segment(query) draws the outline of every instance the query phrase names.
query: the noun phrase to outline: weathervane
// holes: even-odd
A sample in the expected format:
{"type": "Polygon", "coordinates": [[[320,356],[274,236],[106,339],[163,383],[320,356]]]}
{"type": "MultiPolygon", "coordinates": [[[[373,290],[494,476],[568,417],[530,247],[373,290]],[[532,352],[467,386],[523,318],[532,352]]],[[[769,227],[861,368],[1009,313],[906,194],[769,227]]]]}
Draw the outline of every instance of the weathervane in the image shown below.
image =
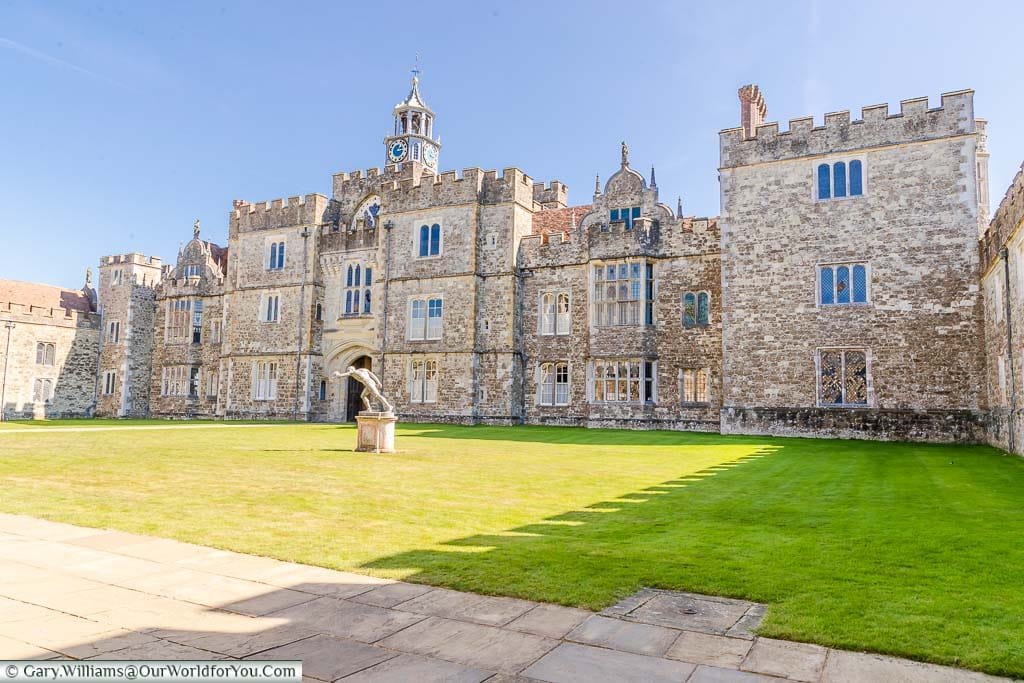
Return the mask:
{"type": "Polygon", "coordinates": [[[410,70],[414,77],[414,79],[418,79],[418,76],[420,72],[419,65],[419,54],[416,50],[415,57],[414,68],[410,70]]]}

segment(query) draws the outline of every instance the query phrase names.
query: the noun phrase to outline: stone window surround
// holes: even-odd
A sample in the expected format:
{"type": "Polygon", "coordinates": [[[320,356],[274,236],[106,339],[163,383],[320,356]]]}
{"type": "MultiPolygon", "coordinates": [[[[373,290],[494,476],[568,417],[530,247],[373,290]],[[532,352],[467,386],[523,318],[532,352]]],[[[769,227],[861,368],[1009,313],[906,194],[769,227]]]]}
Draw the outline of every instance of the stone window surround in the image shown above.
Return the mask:
{"type": "Polygon", "coordinates": [[[659,294],[659,280],[656,265],[657,259],[644,256],[626,256],[628,257],[593,259],[587,263],[588,273],[588,283],[590,320],[588,325],[593,329],[624,327],[642,327],[651,326],[656,323],[656,311],[652,309],[651,314],[652,321],[650,325],[646,322],[648,305],[653,306],[657,302],[659,294]],[[598,300],[595,294],[597,280],[596,271],[598,267],[606,267],[613,264],[617,266],[621,263],[631,264],[636,263],[641,264],[640,287],[640,295],[638,299],[638,322],[607,324],[598,312],[598,307],[604,304],[612,303],[612,300],[598,300]],[[650,298],[647,294],[647,266],[652,266],[650,280],[651,287],[650,298]],[[596,322],[600,319],[601,323],[596,322]]]}
{"type": "Polygon", "coordinates": [[[276,400],[276,394],[279,365],[278,360],[254,360],[252,364],[252,398],[256,401],[265,401],[276,400]]]}
{"type": "Polygon", "coordinates": [[[265,292],[261,293],[259,303],[258,314],[260,323],[267,324],[276,324],[280,323],[281,317],[280,295],[280,290],[270,290],[265,292]],[[268,300],[272,297],[277,297],[277,304],[274,311],[276,315],[273,319],[268,319],[267,312],[268,300]]]}
{"type": "Polygon", "coordinates": [[[441,293],[427,294],[419,293],[414,295],[410,295],[406,304],[406,341],[415,342],[434,342],[443,340],[444,318],[445,307],[444,302],[444,297],[441,293]],[[423,337],[414,337],[412,334],[412,315],[413,305],[415,301],[424,301],[424,310],[423,337]],[[441,321],[437,336],[430,336],[429,302],[433,300],[441,300],[441,321]]]}
{"type": "Polygon", "coordinates": [[[264,237],[264,269],[268,271],[282,271],[287,265],[288,250],[286,245],[287,240],[285,235],[280,234],[264,237]],[[271,246],[284,245],[283,249],[285,256],[281,265],[279,266],[271,261],[271,246]]]}
{"type": "Polygon", "coordinates": [[[687,290],[681,293],[680,297],[681,309],[681,324],[684,329],[701,329],[709,327],[712,322],[712,316],[711,312],[712,304],[712,294],[709,290],[703,289],[701,290],[687,290]],[[691,294],[694,296],[694,321],[691,325],[686,323],[686,296],[691,294]],[[706,322],[700,322],[699,313],[700,294],[706,295],[708,302],[708,316],[706,322]]]}
{"type": "Polygon", "coordinates": [[[846,410],[860,408],[877,408],[873,383],[872,352],[870,347],[864,346],[835,344],[816,347],[814,353],[816,406],[820,408],[846,410]],[[821,389],[821,355],[822,351],[859,351],[865,353],[867,402],[863,404],[826,404],[822,402],[821,389]]]}
{"type": "Polygon", "coordinates": [[[420,221],[414,221],[411,232],[412,236],[412,252],[414,260],[423,261],[434,259],[439,259],[444,255],[445,249],[445,229],[443,220],[437,219],[438,220],[420,221]],[[438,254],[434,254],[420,255],[420,232],[423,225],[426,225],[429,230],[435,224],[439,226],[438,254]]]}
{"type": "Polygon", "coordinates": [[[105,332],[103,342],[108,345],[120,343],[120,320],[109,320],[106,324],[104,332],[105,332]]]}
{"type": "Polygon", "coordinates": [[[572,368],[573,362],[563,359],[537,361],[535,369],[535,405],[539,407],[566,407],[571,404],[572,368]],[[552,402],[543,401],[542,370],[543,365],[552,365],[552,402]],[[559,365],[564,365],[566,368],[565,401],[558,401],[558,388],[557,373],[559,365]]]}
{"type": "Polygon", "coordinates": [[[109,370],[104,372],[103,395],[112,395],[116,389],[117,373],[116,371],[109,370]]]}
{"type": "Polygon", "coordinates": [[[591,357],[587,359],[587,384],[586,389],[587,403],[595,405],[630,405],[634,406],[657,405],[657,398],[659,394],[659,361],[655,358],[649,358],[644,356],[632,357],[609,356],[607,357],[591,357]],[[639,388],[640,399],[636,401],[614,401],[604,400],[598,401],[595,396],[595,386],[596,380],[595,367],[598,362],[605,364],[612,362],[628,362],[638,360],[640,365],[639,388]],[[651,400],[643,400],[645,379],[645,367],[649,362],[651,366],[651,400]]]}
{"type": "Polygon", "coordinates": [[[711,404],[710,377],[710,368],[706,367],[681,367],[678,372],[679,390],[680,404],[684,407],[705,407],[711,404]],[[690,401],[686,399],[684,387],[685,375],[687,371],[695,373],[694,381],[696,385],[698,375],[703,372],[705,384],[704,390],[705,394],[703,400],[696,400],[690,401]]]}
{"type": "Polygon", "coordinates": [[[53,367],[56,363],[56,342],[43,339],[45,340],[37,340],[36,347],[36,365],[49,366],[53,367]]]}
{"type": "Polygon", "coordinates": [[[436,404],[438,399],[437,393],[440,382],[440,363],[439,356],[430,354],[416,354],[409,357],[407,368],[407,389],[409,393],[409,404],[436,404]],[[428,383],[427,372],[429,363],[433,363],[434,380],[432,397],[428,383]],[[417,379],[414,374],[416,364],[421,364],[423,373],[419,379],[420,387],[413,387],[417,379]]]}
{"type": "Polygon", "coordinates": [[[813,158],[810,162],[810,171],[811,179],[810,190],[812,201],[819,203],[854,200],[868,196],[869,192],[866,153],[851,155],[824,155],[813,158]],[[837,162],[845,162],[847,169],[847,183],[849,183],[849,163],[854,160],[861,161],[861,194],[853,196],[848,195],[841,197],[835,197],[833,192],[829,198],[818,198],[818,166],[823,163],[827,163],[830,167],[830,185],[834,182],[831,169],[837,162]]]}
{"type": "Polygon", "coordinates": [[[338,320],[343,319],[372,316],[373,285],[372,281],[367,284],[365,275],[368,267],[371,272],[371,276],[376,267],[375,263],[362,258],[354,258],[343,261],[340,271],[342,287],[339,302],[339,309],[338,320]],[[348,282],[348,268],[359,268],[358,281],[354,281],[350,286],[348,282]],[[346,312],[346,297],[359,298],[353,312],[346,312]],[[364,312],[366,291],[370,292],[371,311],[364,312]]]}
{"type": "Polygon", "coordinates": [[[848,261],[824,261],[815,263],[815,288],[814,295],[815,307],[819,309],[830,309],[852,307],[873,307],[872,290],[873,269],[869,260],[850,260],[848,261]],[[851,289],[852,291],[852,268],[856,265],[865,266],[866,301],[856,303],[852,301],[853,296],[851,291],[851,303],[840,303],[821,304],[821,274],[822,268],[830,267],[834,269],[844,265],[851,269],[851,289]]]}
{"type": "Polygon", "coordinates": [[[538,310],[537,333],[540,336],[568,336],[572,334],[572,318],[573,302],[572,291],[565,289],[561,289],[550,288],[540,290],[538,297],[538,310]],[[552,331],[548,332],[544,330],[544,297],[549,294],[554,296],[554,314],[552,331]],[[565,295],[568,299],[568,310],[566,314],[566,322],[564,331],[560,331],[559,320],[558,303],[560,295],[565,295]]]}
{"type": "Polygon", "coordinates": [[[34,378],[32,403],[40,403],[49,404],[52,402],[54,394],[55,379],[48,377],[34,378]]]}

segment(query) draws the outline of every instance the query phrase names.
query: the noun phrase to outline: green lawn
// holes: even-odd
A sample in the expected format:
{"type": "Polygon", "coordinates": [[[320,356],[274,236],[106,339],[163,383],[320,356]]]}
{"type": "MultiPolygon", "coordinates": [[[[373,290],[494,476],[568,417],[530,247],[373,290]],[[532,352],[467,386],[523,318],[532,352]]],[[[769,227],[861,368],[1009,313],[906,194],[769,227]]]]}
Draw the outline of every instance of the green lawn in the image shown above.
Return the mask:
{"type": "Polygon", "coordinates": [[[399,427],[397,455],[354,454],[354,429],[342,425],[288,425],[254,428],[217,428],[0,434],[0,511],[162,536],[301,562],[476,591],[601,608],[645,585],[766,601],[770,607],[762,634],[1024,676],[1024,461],[989,448],[534,427],[501,428],[406,425],[399,427]]]}

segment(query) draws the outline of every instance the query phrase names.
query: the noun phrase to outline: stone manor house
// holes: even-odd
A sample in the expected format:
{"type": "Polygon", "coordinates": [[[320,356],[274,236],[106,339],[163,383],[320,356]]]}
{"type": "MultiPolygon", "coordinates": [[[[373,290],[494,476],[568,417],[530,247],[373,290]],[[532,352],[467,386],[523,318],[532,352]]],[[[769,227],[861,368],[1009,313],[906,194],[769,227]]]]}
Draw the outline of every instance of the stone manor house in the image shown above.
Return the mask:
{"type": "Polygon", "coordinates": [[[633,168],[624,143],[617,168],[583,205],[570,205],[565,184],[537,182],[520,170],[440,172],[435,114],[422,99],[415,77],[409,95],[393,109],[394,128],[384,141],[385,167],[334,175],[332,192],[263,202],[233,201],[226,246],[203,240],[198,225],[172,265],[135,253],[102,257],[99,266],[98,299],[90,284],[64,307],[51,291],[12,292],[0,306],[0,323],[6,319],[5,414],[264,418],[346,422],[359,410],[358,387],[331,374],[352,365],[377,372],[403,420],[501,424],[525,423],[996,443],[1016,451],[1024,437],[1024,353],[1021,303],[1024,298],[1024,179],[1019,175],[989,226],[985,122],[975,117],[972,90],[943,94],[938,108],[922,98],[903,101],[895,114],[885,105],[867,106],[855,121],[847,111],[790,121],[787,131],[764,121],[766,102],[756,85],[740,88],[741,126],[720,131],[721,216],[693,217],[661,201],[653,167],[648,176],[633,168]]]}

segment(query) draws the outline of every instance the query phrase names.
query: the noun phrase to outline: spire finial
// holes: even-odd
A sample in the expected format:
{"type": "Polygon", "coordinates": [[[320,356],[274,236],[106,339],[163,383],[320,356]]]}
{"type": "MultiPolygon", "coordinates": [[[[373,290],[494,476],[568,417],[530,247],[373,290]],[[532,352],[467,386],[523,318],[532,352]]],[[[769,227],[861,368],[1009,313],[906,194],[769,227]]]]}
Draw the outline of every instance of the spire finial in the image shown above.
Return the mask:
{"type": "Polygon", "coordinates": [[[193,227],[194,235],[194,239],[198,239],[200,232],[200,220],[197,218],[194,223],[193,227]]]}
{"type": "Polygon", "coordinates": [[[655,170],[654,165],[652,165],[651,168],[650,183],[650,187],[656,187],[655,170]]]}
{"type": "Polygon", "coordinates": [[[415,57],[414,66],[411,70],[413,77],[414,82],[418,81],[418,76],[420,72],[419,63],[419,54],[416,50],[415,57]]]}
{"type": "Polygon", "coordinates": [[[600,194],[600,189],[599,174],[595,174],[595,187],[594,194],[596,195],[600,194]]]}
{"type": "Polygon", "coordinates": [[[680,195],[677,199],[677,218],[681,218],[683,213],[683,210],[681,197],[680,195]]]}
{"type": "Polygon", "coordinates": [[[629,164],[628,156],[629,154],[629,147],[624,140],[621,144],[621,163],[623,167],[627,167],[629,164]]]}

